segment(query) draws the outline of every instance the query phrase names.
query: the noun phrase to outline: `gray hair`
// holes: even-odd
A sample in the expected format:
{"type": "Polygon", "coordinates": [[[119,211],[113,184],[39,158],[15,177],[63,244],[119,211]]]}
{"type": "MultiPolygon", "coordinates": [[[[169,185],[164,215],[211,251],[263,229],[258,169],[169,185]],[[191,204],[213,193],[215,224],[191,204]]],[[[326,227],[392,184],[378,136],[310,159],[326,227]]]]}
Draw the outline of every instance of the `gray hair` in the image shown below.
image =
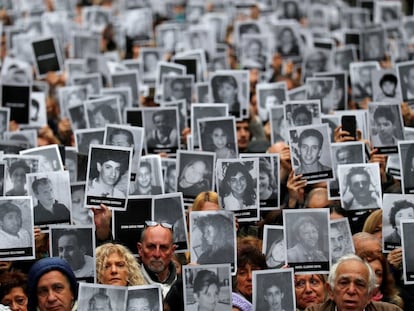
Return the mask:
{"type": "Polygon", "coordinates": [[[357,261],[365,265],[369,273],[368,282],[368,293],[371,294],[374,289],[376,285],[376,278],[374,272],[369,264],[364,260],[360,257],[354,254],[348,254],[343,256],[331,267],[330,272],[328,278],[328,282],[332,290],[333,290],[337,276],[337,270],[339,266],[340,265],[347,262],[352,260],[357,261]]]}

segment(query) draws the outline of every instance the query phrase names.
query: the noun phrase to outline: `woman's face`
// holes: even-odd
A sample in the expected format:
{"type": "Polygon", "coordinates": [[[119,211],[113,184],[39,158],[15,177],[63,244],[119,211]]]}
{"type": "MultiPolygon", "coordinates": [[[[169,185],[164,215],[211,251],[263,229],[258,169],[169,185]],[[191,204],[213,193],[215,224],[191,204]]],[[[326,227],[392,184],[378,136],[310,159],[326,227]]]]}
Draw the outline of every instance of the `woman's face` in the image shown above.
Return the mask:
{"type": "Polygon", "coordinates": [[[204,288],[197,294],[198,298],[199,310],[213,311],[214,310],[219,298],[219,290],[216,284],[212,284],[205,288],[204,288]]]}
{"type": "Polygon", "coordinates": [[[14,170],[11,176],[11,180],[14,186],[14,188],[24,188],[26,181],[26,172],[24,168],[20,168],[20,167],[14,170]]]}
{"type": "Polygon", "coordinates": [[[319,236],[317,228],[311,223],[306,223],[300,228],[299,229],[299,233],[300,239],[302,243],[309,247],[315,247],[318,241],[318,236],[319,236]]]}
{"type": "Polygon", "coordinates": [[[325,288],[324,283],[318,276],[314,275],[295,275],[295,293],[297,305],[300,309],[304,309],[311,305],[321,303],[325,300],[325,288]]]}
{"type": "Polygon", "coordinates": [[[370,262],[369,263],[369,264],[374,272],[375,273],[376,281],[376,285],[378,288],[382,284],[383,276],[383,268],[380,260],[378,259],[375,260],[370,262]]]}
{"type": "Polygon", "coordinates": [[[211,135],[213,143],[217,149],[222,149],[226,147],[227,141],[227,136],[225,132],[221,128],[217,128],[215,129],[214,129],[211,135]]]}
{"type": "Polygon", "coordinates": [[[0,221],[0,223],[2,230],[8,233],[13,235],[17,235],[19,230],[21,229],[22,223],[21,217],[17,212],[13,211],[10,211],[4,215],[3,220],[0,221]]]}
{"type": "Polygon", "coordinates": [[[213,226],[209,225],[204,228],[204,236],[205,240],[209,246],[213,245],[215,240],[216,234],[216,230],[213,226]]]}
{"type": "Polygon", "coordinates": [[[244,296],[250,299],[252,296],[252,271],[259,270],[261,270],[261,268],[257,266],[252,266],[249,264],[247,264],[243,267],[238,267],[237,272],[236,279],[237,277],[237,290],[244,296]]]}
{"type": "Polygon", "coordinates": [[[269,175],[265,172],[260,172],[259,175],[259,185],[260,193],[264,192],[266,190],[270,187],[270,180],[269,175]]]}
{"type": "Polygon", "coordinates": [[[395,221],[397,228],[400,228],[401,220],[406,219],[414,219],[414,209],[410,207],[404,209],[402,209],[396,213],[395,217],[395,221]]]}
{"type": "Polygon", "coordinates": [[[281,33],[280,37],[281,45],[288,43],[290,43],[294,41],[294,37],[292,31],[289,29],[284,29],[281,33]]]}
{"type": "Polygon", "coordinates": [[[234,87],[231,83],[227,82],[224,82],[219,86],[218,91],[219,100],[223,103],[227,103],[231,104],[235,102],[236,100],[237,92],[237,88],[234,87]]]}
{"type": "Polygon", "coordinates": [[[281,241],[274,245],[274,246],[271,251],[271,257],[276,261],[281,263],[284,262],[284,242],[282,239],[281,241]]]}
{"type": "Polygon", "coordinates": [[[24,292],[23,288],[21,287],[13,287],[7,295],[6,294],[0,302],[4,305],[9,306],[10,310],[15,311],[27,311],[27,303],[28,301],[27,296],[24,292]]]}
{"type": "Polygon", "coordinates": [[[242,172],[238,172],[237,174],[231,177],[229,181],[231,190],[233,194],[234,195],[238,196],[242,196],[243,195],[245,190],[246,190],[247,184],[247,180],[243,173],[242,172]]]}
{"type": "Polygon", "coordinates": [[[128,271],[127,264],[125,260],[121,255],[115,252],[109,255],[105,264],[101,282],[104,284],[110,285],[127,286],[128,284],[128,271]]]}
{"type": "Polygon", "coordinates": [[[191,184],[195,184],[201,181],[203,178],[206,171],[206,164],[201,161],[197,161],[187,167],[186,171],[184,173],[184,177],[187,182],[191,184]]]}

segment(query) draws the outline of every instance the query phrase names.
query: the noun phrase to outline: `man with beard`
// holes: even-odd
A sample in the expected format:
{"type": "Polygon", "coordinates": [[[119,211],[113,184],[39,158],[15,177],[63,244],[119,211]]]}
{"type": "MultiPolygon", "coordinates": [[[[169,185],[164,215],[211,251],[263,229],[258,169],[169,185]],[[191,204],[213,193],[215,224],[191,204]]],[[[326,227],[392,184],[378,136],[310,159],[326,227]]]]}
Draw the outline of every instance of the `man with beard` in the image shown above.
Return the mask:
{"type": "Polygon", "coordinates": [[[173,242],[173,236],[172,225],[165,223],[160,223],[152,221],[145,221],[145,227],[141,234],[141,238],[137,245],[140,258],[142,263],[141,268],[144,277],[149,284],[157,284],[161,286],[163,294],[163,297],[165,297],[173,284],[177,279],[177,274],[175,266],[172,259],[176,246],[173,242]]]}

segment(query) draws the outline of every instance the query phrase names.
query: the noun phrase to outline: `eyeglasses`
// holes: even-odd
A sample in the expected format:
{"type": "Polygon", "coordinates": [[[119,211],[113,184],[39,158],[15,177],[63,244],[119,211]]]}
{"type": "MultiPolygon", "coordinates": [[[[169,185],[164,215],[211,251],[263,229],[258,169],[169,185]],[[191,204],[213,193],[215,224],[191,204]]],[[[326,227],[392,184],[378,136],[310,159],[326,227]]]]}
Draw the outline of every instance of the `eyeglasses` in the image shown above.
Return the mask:
{"type": "Polygon", "coordinates": [[[147,220],[146,222],[145,220],[145,227],[155,227],[159,225],[163,227],[164,228],[168,229],[173,230],[173,225],[170,224],[166,222],[160,222],[147,220]]]}
{"type": "Polygon", "coordinates": [[[309,282],[311,288],[312,287],[319,287],[322,282],[316,278],[313,278],[313,277],[309,280],[305,280],[303,279],[295,281],[295,288],[300,289],[301,289],[305,288],[307,282],[309,282]]]}

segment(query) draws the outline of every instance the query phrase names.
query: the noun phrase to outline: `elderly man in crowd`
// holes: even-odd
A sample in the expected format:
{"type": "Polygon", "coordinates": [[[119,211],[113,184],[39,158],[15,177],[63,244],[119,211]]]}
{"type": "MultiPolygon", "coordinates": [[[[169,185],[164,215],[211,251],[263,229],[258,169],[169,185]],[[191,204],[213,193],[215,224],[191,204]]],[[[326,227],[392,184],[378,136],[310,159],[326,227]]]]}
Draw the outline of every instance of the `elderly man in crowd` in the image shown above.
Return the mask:
{"type": "Polygon", "coordinates": [[[55,310],[64,311],[73,311],[77,310],[77,303],[78,285],[75,276],[68,263],[64,260],[59,258],[52,257],[42,259],[36,262],[29,271],[27,287],[28,287],[28,311],[34,311],[38,310],[43,311],[55,310]]]}
{"type": "Polygon", "coordinates": [[[173,242],[173,236],[172,225],[164,223],[159,223],[152,221],[146,221],[146,225],[141,235],[141,240],[137,243],[138,251],[142,264],[142,272],[144,277],[149,284],[157,284],[161,285],[164,298],[177,278],[177,274],[175,266],[172,259],[176,246],[173,242]]]}
{"type": "Polygon", "coordinates": [[[329,299],[324,303],[308,307],[307,311],[377,311],[396,311],[401,310],[398,306],[383,302],[377,302],[371,301],[371,296],[375,287],[375,275],[369,264],[356,255],[351,254],[341,257],[336,264],[332,266],[328,279],[328,287],[329,299]]]}

